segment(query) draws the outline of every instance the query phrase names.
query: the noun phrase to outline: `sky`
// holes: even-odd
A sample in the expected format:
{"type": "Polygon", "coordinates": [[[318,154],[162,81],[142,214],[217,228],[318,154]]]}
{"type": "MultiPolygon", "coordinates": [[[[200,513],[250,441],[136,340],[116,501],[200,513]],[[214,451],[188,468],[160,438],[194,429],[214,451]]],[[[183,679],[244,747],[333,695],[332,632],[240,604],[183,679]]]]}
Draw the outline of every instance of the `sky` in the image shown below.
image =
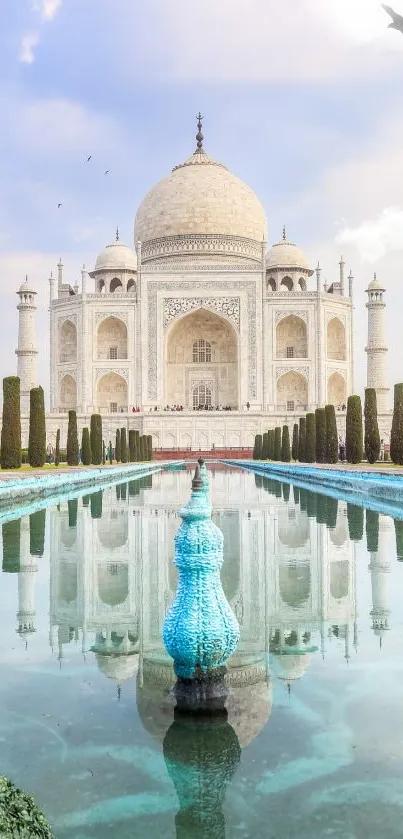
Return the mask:
{"type": "MultiPolygon", "coordinates": [[[[113,239],[118,224],[123,242],[133,244],[133,218],[143,197],[154,184],[194,150],[195,113],[203,111],[205,148],[253,188],[268,213],[269,244],[278,240],[286,223],[288,237],[303,249],[314,268],[319,259],[327,281],[337,280],[341,253],[355,276],[355,391],[362,394],[365,386],[366,288],[375,271],[386,287],[389,383],[403,380],[400,342],[403,296],[403,34],[388,28],[389,17],[376,0],[196,0],[2,0],[0,104],[3,115],[0,137],[0,300],[1,312],[0,377],[16,373],[17,316],[15,292],[27,274],[38,290],[38,379],[48,391],[48,278],[61,256],[69,283],[79,282],[83,263],[91,271],[98,252],[113,239]]],[[[403,0],[394,0],[394,9],[403,15],[403,0]]]]}

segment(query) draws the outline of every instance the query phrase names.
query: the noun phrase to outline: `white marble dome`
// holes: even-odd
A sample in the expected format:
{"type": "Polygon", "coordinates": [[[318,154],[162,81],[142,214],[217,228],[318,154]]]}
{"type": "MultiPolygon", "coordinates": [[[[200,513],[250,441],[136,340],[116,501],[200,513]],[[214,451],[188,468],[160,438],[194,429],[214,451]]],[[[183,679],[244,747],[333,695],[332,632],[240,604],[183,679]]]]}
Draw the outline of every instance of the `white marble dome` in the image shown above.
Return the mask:
{"type": "Polygon", "coordinates": [[[134,249],[124,244],[118,239],[103,249],[97,257],[94,271],[99,271],[112,270],[117,271],[128,270],[133,272],[137,270],[137,256],[134,249]]]}
{"type": "Polygon", "coordinates": [[[266,217],[263,207],[252,190],[224,166],[207,155],[203,149],[198,149],[184,163],[177,167],[148,193],[139,208],[135,221],[134,232],[135,242],[141,241],[143,258],[156,258],[188,251],[193,258],[202,252],[211,254],[216,250],[225,255],[261,258],[261,242],[266,236],[266,217]],[[238,239],[249,240],[256,246],[249,249],[241,244],[238,239]],[[147,248],[147,243],[164,240],[159,247],[147,248]],[[234,237],[232,243],[228,238],[234,237]]]}
{"type": "Polygon", "coordinates": [[[310,274],[311,276],[314,272],[310,267],[306,257],[302,250],[297,245],[287,240],[284,235],[282,240],[276,243],[268,250],[266,258],[266,266],[268,270],[273,269],[292,269],[301,270],[310,274]]]}

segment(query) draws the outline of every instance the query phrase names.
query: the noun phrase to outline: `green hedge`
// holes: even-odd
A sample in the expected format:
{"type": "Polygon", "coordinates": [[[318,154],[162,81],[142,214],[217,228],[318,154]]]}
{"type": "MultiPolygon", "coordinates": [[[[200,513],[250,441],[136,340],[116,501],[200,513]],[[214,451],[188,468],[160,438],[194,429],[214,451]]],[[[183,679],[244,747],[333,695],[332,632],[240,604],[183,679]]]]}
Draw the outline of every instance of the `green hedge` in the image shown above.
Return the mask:
{"type": "Polygon", "coordinates": [[[92,414],[90,422],[90,439],[92,463],[95,465],[100,465],[103,461],[102,421],[102,418],[100,414],[92,414]]]}
{"type": "Polygon", "coordinates": [[[55,839],[53,831],[32,797],[27,795],[16,787],[12,782],[3,776],[0,776],[0,836],[4,839],[55,839]]]}
{"type": "Polygon", "coordinates": [[[68,425],[67,448],[67,463],[71,466],[75,466],[79,464],[79,449],[77,427],[77,418],[75,410],[70,410],[68,414],[68,425]]]}
{"type": "Polygon", "coordinates": [[[57,429],[56,436],[55,458],[55,466],[59,466],[60,460],[60,429],[57,429]]]}
{"type": "Polygon", "coordinates": [[[298,458],[299,462],[305,462],[305,454],[306,432],[306,417],[301,417],[299,421],[299,437],[298,458]]]}
{"type": "Polygon", "coordinates": [[[268,460],[269,458],[269,437],[268,432],[264,432],[266,433],[263,433],[262,444],[262,448],[261,459],[264,460],[268,460]]]}
{"type": "Polygon", "coordinates": [[[394,405],[390,446],[390,455],[393,462],[398,465],[403,465],[403,383],[399,383],[394,385],[394,405]]]}
{"type": "Polygon", "coordinates": [[[347,503],[347,514],[349,534],[350,540],[358,542],[362,540],[364,531],[364,509],[360,506],[347,503]]]}
{"type": "Polygon", "coordinates": [[[135,462],[136,458],[136,434],[135,430],[131,429],[132,430],[129,430],[128,438],[129,448],[129,458],[130,462],[135,462]]]}
{"type": "Polygon", "coordinates": [[[299,428],[298,423],[295,423],[293,427],[292,450],[292,459],[295,461],[299,460],[298,459],[299,445],[299,428]]]}
{"type": "Polygon", "coordinates": [[[29,518],[30,536],[30,554],[33,556],[37,556],[42,557],[44,553],[45,529],[46,515],[46,510],[42,509],[30,514],[29,518]]]}
{"type": "Polygon", "coordinates": [[[120,431],[120,435],[121,457],[121,463],[128,463],[127,437],[126,428],[122,427],[120,431]]]}
{"type": "Polygon", "coordinates": [[[381,445],[377,414],[377,399],[375,389],[368,387],[365,391],[364,413],[365,429],[364,442],[365,454],[369,463],[374,464],[379,458],[381,445]]]}
{"type": "Polygon", "coordinates": [[[21,467],[21,430],[20,407],[20,379],[17,377],[8,377],[3,379],[3,406],[1,440],[1,469],[12,469],[21,467]]]}
{"type": "Polygon", "coordinates": [[[18,573],[20,570],[20,556],[21,534],[21,518],[2,523],[2,539],[3,547],[2,570],[6,573],[18,573]]]}
{"type": "Polygon", "coordinates": [[[288,426],[284,424],[282,432],[281,459],[282,462],[291,462],[291,451],[289,430],[288,426]]]}
{"type": "Polygon", "coordinates": [[[337,427],[335,408],[334,405],[329,404],[325,406],[326,426],[326,463],[337,463],[339,459],[339,451],[337,427]]]}
{"type": "Polygon", "coordinates": [[[308,413],[306,417],[306,430],[305,453],[305,463],[314,463],[316,454],[316,436],[315,413],[308,413]]]}
{"type": "Polygon", "coordinates": [[[348,462],[354,464],[361,462],[363,453],[363,435],[361,398],[357,395],[351,395],[347,401],[346,432],[346,457],[348,462]]]}
{"type": "Polygon", "coordinates": [[[276,426],[274,433],[274,453],[273,458],[276,462],[281,460],[281,453],[282,437],[281,428],[276,426]]]}
{"type": "Polygon", "coordinates": [[[116,462],[121,462],[121,434],[120,429],[116,430],[115,451],[115,458],[116,462]]]}
{"type": "Polygon", "coordinates": [[[326,422],[326,413],[325,408],[318,408],[315,412],[316,442],[316,450],[315,455],[317,463],[326,463],[327,459],[327,445],[326,422]]]}
{"type": "Polygon", "coordinates": [[[45,416],[44,393],[43,388],[39,386],[30,390],[30,406],[29,429],[28,458],[29,462],[32,467],[42,467],[46,459],[46,433],[45,416]]]}
{"type": "Polygon", "coordinates": [[[90,433],[88,427],[84,427],[82,431],[81,452],[81,458],[83,465],[91,465],[91,454],[90,433]]]}
{"type": "Polygon", "coordinates": [[[368,552],[373,553],[378,552],[379,542],[379,513],[368,509],[366,511],[366,530],[367,548],[368,552]]]}

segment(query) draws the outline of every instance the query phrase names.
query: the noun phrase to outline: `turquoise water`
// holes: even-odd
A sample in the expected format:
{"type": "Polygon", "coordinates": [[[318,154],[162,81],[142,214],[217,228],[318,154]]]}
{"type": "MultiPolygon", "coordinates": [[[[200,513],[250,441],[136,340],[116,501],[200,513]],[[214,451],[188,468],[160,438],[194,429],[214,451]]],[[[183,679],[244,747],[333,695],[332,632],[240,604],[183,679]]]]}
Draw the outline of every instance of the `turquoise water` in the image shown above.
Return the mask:
{"type": "Polygon", "coordinates": [[[210,472],[214,518],[225,536],[224,589],[241,626],[241,641],[229,668],[228,718],[206,723],[174,720],[172,667],[161,645],[162,620],[175,592],[176,574],[172,561],[178,509],[190,496],[190,472],[168,472],[114,487],[2,524],[1,630],[0,641],[0,770],[33,795],[54,826],[57,839],[131,839],[135,837],[193,839],[230,837],[272,839],[335,837],[342,839],[403,836],[403,782],[401,778],[403,751],[403,574],[401,525],[391,518],[245,472],[220,468],[210,472]]]}

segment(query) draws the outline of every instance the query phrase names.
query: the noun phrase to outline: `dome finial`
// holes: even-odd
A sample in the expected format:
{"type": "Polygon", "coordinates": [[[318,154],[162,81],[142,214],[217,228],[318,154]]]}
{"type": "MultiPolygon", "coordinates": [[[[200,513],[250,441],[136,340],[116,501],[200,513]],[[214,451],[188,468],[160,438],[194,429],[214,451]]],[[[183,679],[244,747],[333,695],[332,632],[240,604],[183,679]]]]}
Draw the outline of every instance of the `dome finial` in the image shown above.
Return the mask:
{"type": "Polygon", "coordinates": [[[197,125],[198,131],[196,135],[197,145],[197,150],[201,150],[203,147],[203,140],[204,138],[202,132],[202,121],[204,117],[202,116],[200,110],[198,114],[196,117],[197,121],[197,125]]]}
{"type": "Polygon", "coordinates": [[[287,226],[283,225],[283,240],[286,241],[286,227],[287,226]]]}
{"type": "Polygon", "coordinates": [[[119,239],[119,228],[117,225],[116,232],[116,240],[118,243],[119,239]]]}

